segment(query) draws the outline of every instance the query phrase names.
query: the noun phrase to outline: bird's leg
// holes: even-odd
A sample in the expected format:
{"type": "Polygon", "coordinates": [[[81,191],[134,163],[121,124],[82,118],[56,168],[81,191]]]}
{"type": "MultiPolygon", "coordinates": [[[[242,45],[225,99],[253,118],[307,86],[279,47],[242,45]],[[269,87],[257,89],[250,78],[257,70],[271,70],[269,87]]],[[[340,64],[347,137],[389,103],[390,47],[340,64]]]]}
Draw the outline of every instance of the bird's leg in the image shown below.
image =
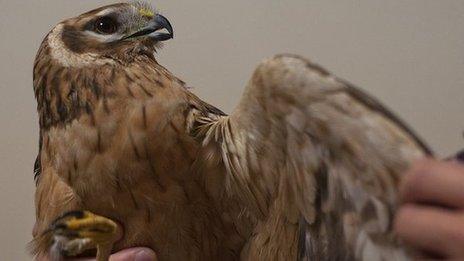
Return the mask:
{"type": "Polygon", "coordinates": [[[97,261],[107,261],[112,250],[113,243],[121,237],[121,229],[115,222],[105,217],[99,216],[87,211],[72,211],[65,214],[54,221],[51,226],[49,232],[52,234],[54,242],[50,254],[52,260],[60,260],[62,256],[75,256],[80,254],[87,250],[96,248],[97,252],[97,261]]]}

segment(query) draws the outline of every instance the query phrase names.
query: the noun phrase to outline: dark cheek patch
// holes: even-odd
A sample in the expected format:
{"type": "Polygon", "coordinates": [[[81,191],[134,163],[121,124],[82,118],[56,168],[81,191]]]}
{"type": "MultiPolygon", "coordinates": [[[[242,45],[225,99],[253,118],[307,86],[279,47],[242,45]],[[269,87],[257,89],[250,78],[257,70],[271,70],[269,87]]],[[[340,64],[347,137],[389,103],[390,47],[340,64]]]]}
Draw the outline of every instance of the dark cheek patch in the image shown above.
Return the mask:
{"type": "Polygon", "coordinates": [[[92,53],[106,59],[110,58],[124,63],[131,63],[138,55],[143,55],[153,59],[153,53],[155,50],[154,42],[150,39],[146,39],[143,41],[118,41],[103,43],[91,37],[84,33],[85,29],[81,27],[68,24],[63,26],[61,38],[65,48],[74,53],[79,54],[92,53]]]}
{"type": "Polygon", "coordinates": [[[77,53],[83,53],[87,48],[86,44],[84,40],[84,37],[81,32],[77,31],[72,27],[68,25],[65,25],[63,29],[62,35],[62,39],[65,46],[71,51],[77,53]]]}
{"type": "Polygon", "coordinates": [[[80,30],[73,27],[69,25],[65,25],[63,29],[62,36],[62,40],[66,48],[75,53],[81,54],[89,52],[96,53],[102,53],[112,47],[111,44],[98,42],[97,40],[91,39],[80,30]]]}
{"type": "Polygon", "coordinates": [[[73,52],[78,54],[87,53],[97,53],[103,55],[109,54],[113,54],[119,52],[123,53],[129,46],[130,48],[130,43],[126,42],[102,43],[97,41],[93,39],[90,39],[78,29],[75,28],[69,25],[65,25],[63,29],[62,36],[62,40],[66,48],[73,52]]]}

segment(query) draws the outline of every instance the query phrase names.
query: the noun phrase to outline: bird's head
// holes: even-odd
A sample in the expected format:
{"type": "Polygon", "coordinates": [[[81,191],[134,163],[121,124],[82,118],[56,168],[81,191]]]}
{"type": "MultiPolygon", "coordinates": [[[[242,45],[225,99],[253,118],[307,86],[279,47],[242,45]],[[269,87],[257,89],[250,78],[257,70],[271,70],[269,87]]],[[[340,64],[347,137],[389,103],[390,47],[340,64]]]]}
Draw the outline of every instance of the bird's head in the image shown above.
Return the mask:
{"type": "Polygon", "coordinates": [[[166,40],[173,38],[173,29],[168,20],[163,16],[159,14],[148,4],[144,2],[133,2],[129,3],[123,3],[106,6],[90,11],[73,18],[68,19],[58,24],[49,34],[44,41],[50,49],[51,56],[58,62],[65,66],[80,67],[88,65],[97,64],[97,65],[114,60],[124,61],[130,59],[139,54],[145,54],[152,55],[159,43],[166,40]]]}
{"type": "Polygon", "coordinates": [[[139,68],[150,67],[163,71],[167,71],[155,61],[154,52],[161,42],[173,38],[173,30],[168,20],[163,16],[159,14],[149,5],[143,2],[131,2],[105,6],[66,20],[55,26],[44,39],[36,56],[33,73],[33,82],[35,94],[37,99],[41,127],[47,127],[64,122],[69,122],[79,116],[86,106],[90,106],[98,101],[103,93],[109,92],[114,96],[115,90],[114,86],[122,80],[127,80],[125,70],[132,65],[139,64],[139,68]]]}

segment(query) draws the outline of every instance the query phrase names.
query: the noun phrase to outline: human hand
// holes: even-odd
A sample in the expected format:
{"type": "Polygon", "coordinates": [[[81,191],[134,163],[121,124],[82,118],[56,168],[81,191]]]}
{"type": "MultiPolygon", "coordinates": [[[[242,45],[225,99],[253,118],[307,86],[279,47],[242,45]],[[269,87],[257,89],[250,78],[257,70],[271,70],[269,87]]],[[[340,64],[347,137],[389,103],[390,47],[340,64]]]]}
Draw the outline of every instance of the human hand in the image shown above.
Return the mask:
{"type": "Polygon", "coordinates": [[[464,260],[464,165],[454,162],[447,162],[428,159],[417,163],[408,171],[400,189],[400,198],[402,205],[398,211],[395,220],[395,231],[401,239],[415,250],[421,258],[439,258],[459,260],[464,260]]]}
{"type": "MultiPolygon", "coordinates": [[[[122,250],[110,256],[109,261],[157,261],[156,255],[154,251],[148,248],[142,247],[133,247],[135,248],[130,248],[122,250]]],[[[71,259],[65,259],[71,261],[95,261],[95,258],[75,258],[71,259]]],[[[49,258],[45,256],[41,257],[37,257],[36,261],[49,261],[49,258]]]]}

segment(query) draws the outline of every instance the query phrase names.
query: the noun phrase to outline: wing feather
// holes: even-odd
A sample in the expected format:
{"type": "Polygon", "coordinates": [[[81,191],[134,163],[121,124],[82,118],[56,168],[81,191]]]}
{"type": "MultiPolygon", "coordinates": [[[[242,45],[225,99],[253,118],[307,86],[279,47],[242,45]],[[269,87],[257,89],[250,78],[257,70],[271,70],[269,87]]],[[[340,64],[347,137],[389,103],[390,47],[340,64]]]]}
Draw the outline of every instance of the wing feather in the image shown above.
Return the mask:
{"type": "MultiPolygon", "coordinates": [[[[279,226],[297,227],[294,233],[299,233],[299,241],[294,248],[301,260],[397,260],[405,257],[404,251],[399,245],[391,230],[392,217],[396,207],[397,187],[402,174],[412,161],[431,154],[430,149],[401,121],[377,101],[363,92],[319,67],[300,57],[289,55],[280,55],[263,62],[255,71],[238,106],[231,115],[212,122],[208,127],[222,130],[212,138],[204,138],[218,143],[227,169],[230,192],[239,195],[244,205],[264,224],[271,221],[270,214],[279,216],[279,226]]],[[[274,248],[287,243],[271,238],[276,244],[260,245],[262,254],[268,245],[274,248]]],[[[267,233],[260,230],[254,233],[267,233]]]]}

